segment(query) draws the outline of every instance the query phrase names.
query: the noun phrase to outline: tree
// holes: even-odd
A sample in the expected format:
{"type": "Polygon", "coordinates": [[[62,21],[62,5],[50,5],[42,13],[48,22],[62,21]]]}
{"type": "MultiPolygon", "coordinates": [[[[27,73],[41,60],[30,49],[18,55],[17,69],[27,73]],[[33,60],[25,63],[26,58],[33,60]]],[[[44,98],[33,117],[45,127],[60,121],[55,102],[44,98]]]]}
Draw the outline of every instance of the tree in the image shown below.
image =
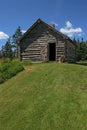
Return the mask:
{"type": "Polygon", "coordinates": [[[15,54],[16,55],[14,56],[18,58],[18,43],[17,45],[18,40],[22,35],[21,29],[19,25],[12,37],[12,41],[14,49],[15,54]]]}
{"type": "Polygon", "coordinates": [[[79,40],[76,51],[77,55],[77,60],[87,60],[87,42],[85,42],[84,43],[83,38],[81,42],[79,40]]]}
{"type": "Polygon", "coordinates": [[[0,49],[0,58],[2,58],[2,51],[0,49]]]}
{"type": "Polygon", "coordinates": [[[13,58],[13,54],[12,45],[10,39],[10,38],[6,41],[5,45],[3,45],[1,50],[0,51],[0,57],[3,58],[7,58],[12,59],[13,58]]]}
{"type": "Polygon", "coordinates": [[[13,56],[12,47],[10,40],[10,38],[9,38],[6,43],[4,47],[5,51],[5,57],[9,58],[10,60],[13,56]]]}
{"type": "Polygon", "coordinates": [[[1,57],[4,58],[5,58],[5,47],[6,46],[2,45],[1,53],[1,57]]]}

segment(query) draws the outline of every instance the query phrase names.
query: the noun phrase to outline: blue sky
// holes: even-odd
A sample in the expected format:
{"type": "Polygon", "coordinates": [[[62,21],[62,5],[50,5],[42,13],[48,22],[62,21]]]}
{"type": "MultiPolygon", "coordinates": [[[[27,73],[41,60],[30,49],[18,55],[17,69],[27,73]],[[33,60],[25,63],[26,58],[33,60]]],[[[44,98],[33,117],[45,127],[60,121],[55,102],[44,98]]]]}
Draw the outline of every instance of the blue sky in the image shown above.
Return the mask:
{"type": "Polygon", "coordinates": [[[71,38],[75,37],[80,39],[83,37],[86,41],[87,39],[87,0],[0,0],[0,47],[3,45],[8,37],[13,35],[13,34],[19,25],[23,31],[26,31],[38,18],[42,18],[41,19],[49,24],[51,23],[55,23],[56,25],[56,29],[67,35],[71,38]]]}

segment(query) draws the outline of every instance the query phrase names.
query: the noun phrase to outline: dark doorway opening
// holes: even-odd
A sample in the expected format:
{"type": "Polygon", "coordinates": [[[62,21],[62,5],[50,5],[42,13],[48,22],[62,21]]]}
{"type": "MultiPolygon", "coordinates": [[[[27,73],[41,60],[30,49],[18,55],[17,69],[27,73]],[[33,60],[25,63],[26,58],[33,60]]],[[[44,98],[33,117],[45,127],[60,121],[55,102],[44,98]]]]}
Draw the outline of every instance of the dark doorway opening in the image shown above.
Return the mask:
{"type": "Polygon", "coordinates": [[[56,44],[54,43],[49,43],[49,61],[55,61],[56,59],[56,44]]]}

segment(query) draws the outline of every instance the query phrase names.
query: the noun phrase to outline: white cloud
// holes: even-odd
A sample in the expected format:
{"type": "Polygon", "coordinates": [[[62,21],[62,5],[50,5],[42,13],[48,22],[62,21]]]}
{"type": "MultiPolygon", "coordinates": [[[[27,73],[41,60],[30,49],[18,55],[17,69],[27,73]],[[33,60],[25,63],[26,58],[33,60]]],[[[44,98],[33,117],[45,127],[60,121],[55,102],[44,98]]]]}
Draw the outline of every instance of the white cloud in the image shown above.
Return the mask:
{"type": "Polygon", "coordinates": [[[23,35],[26,31],[27,30],[22,30],[23,35]]]}
{"type": "Polygon", "coordinates": [[[74,36],[75,35],[82,36],[83,35],[83,31],[80,27],[76,28],[75,29],[70,21],[68,21],[67,20],[66,25],[65,27],[60,29],[60,33],[61,32],[65,34],[70,37],[74,36]]]}
{"type": "Polygon", "coordinates": [[[66,24],[66,28],[72,28],[72,25],[70,21],[67,21],[66,24]]]}
{"type": "Polygon", "coordinates": [[[8,35],[3,32],[0,32],[0,40],[8,39],[10,37],[8,35]]]}

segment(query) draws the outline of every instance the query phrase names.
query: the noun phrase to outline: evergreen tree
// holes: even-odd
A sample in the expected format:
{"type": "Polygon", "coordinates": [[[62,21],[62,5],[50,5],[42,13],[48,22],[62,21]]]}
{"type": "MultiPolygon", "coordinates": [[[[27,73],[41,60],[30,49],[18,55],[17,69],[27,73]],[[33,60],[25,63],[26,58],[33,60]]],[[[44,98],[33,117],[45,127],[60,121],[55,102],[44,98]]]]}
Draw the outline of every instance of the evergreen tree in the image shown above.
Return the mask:
{"type": "Polygon", "coordinates": [[[12,41],[14,49],[15,54],[16,55],[14,56],[18,58],[18,43],[17,45],[18,40],[22,35],[21,29],[19,25],[12,37],[12,41]]]}
{"type": "Polygon", "coordinates": [[[0,58],[2,58],[2,51],[0,49],[0,58]]]}
{"type": "Polygon", "coordinates": [[[1,53],[1,57],[4,58],[5,58],[5,47],[6,46],[2,45],[1,53]]]}
{"type": "Polygon", "coordinates": [[[6,43],[4,47],[5,53],[5,57],[9,58],[10,60],[13,56],[12,47],[10,40],[10,38],[9,38],[6,43]]]}
{"type": "Polygon", "coordinates": [[[85,42],[84,43],[83,38],[81,42],[80,41],[78,42],[76,51],[77,55],[77,59],[78,61],[81,60],[87,60],[87,42],[85,42]]]}

